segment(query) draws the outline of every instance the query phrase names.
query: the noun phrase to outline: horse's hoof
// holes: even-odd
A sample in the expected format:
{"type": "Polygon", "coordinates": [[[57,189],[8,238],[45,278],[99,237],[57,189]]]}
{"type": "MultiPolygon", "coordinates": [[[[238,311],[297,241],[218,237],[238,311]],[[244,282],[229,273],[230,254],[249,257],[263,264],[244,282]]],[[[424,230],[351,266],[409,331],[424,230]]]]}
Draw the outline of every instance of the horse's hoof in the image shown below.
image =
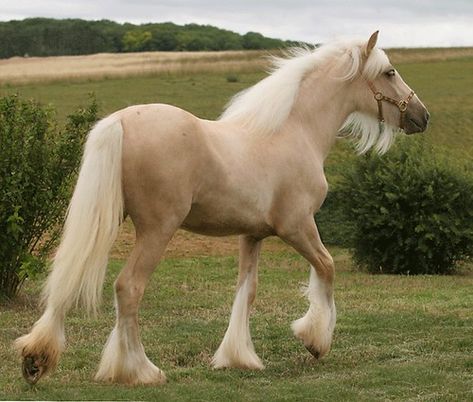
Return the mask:
{"type": "Polygon", "coordinates": [[[45,373],[45,368],[40,359],[34,356],[30,355],[29,356],[25,356],[22,365],[22,373],[24,378],[29,384],[34,385],[41,377],[45,373]]]}
{"type": "Polygon", "coordinates": [[[307,350],[313,355],[315,359],[319,359],[320,358],[320,354],[319,350],[317,350],[314,346],[310,345],[304,345],[307,350]]]}

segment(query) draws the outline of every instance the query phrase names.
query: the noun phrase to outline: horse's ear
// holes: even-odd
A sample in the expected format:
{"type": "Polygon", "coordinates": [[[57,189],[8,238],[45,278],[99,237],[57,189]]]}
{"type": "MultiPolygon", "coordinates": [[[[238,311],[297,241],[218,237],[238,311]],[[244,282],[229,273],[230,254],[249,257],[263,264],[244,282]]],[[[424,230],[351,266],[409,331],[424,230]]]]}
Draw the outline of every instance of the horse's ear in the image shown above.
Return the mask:
{"type": "Polygon", "coordinates": [[[377,42],[379,31],[375,31],[370,37],[365,47],[364,52],[366,57],[368,57],[372,50],[375,46],[377,42]]]}

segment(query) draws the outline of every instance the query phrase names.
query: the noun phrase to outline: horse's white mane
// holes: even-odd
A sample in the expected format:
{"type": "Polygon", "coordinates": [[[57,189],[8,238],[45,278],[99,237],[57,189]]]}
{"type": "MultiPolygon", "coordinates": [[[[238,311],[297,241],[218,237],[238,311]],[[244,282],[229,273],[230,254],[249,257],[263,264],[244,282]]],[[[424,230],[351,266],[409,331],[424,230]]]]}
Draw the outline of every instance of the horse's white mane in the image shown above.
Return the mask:
{"type": "MultiPolygon", "coordinates": [[[[385,52],[375,47],[363,67],[362,60],[365,42],[357,41],[331,43],[316,48],[304,47],[293,48],[286,52],[285,57],[271,57],[272,67],[268,76],[253,86],[235,95],[227,105],[219,120],[226,121],[235,121],[242,125],[248,130],[259,135],[270,135],[278,130],[289,116],[302,81],[306,75],[333,60],[338,66],[337,71],[343,71],[342,76],[336,78],[344,80],[352,80],[359,72],[368,79],[374,79],[390,64],[385,52]]],[[[359,138],[357,149],[362,154],[374,145],[378,152],[383,153],[391,146],[394,132],[398,130],[388,126],[380,133],[377,119],[359,112],[351,114],[342,127],[343,131],[359,138]]]]}

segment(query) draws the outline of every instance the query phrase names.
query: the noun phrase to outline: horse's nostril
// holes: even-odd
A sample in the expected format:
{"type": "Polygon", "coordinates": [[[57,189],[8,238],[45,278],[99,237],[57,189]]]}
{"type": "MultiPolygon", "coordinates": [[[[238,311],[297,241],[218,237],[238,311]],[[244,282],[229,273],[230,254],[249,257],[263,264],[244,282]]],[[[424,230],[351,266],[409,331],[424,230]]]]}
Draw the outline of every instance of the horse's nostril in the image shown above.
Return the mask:
{"type": "Polygon", "coordinates": [[[427,110],[425,113],[425,120],[427,123],[430,119],[430,114],[427,110]]]}

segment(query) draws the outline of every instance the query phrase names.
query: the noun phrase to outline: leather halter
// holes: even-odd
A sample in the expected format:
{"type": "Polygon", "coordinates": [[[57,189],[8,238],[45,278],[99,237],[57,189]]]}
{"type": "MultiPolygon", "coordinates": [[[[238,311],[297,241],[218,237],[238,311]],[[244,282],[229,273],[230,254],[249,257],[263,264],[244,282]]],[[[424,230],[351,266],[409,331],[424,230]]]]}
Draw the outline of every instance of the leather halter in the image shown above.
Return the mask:
{"type": "Polygon", "coordinates": [[[378,117],[380,133],[384,130],[384,126],[385,120],[384,121],[382,102],[386,101],[398,107],[400,114],[400,119],[399,128],[404,130],[404,125],[405,115],[409,102],[415,94],[415,92],[411,90],[409,94],[405,99],[397,100],[386,96],[382,94],[382,92],[378,91],[374,85],[371,81],[367,81],[369,87],[374,94],[374,98],[377,102],[378,106],[378,117]]]}

